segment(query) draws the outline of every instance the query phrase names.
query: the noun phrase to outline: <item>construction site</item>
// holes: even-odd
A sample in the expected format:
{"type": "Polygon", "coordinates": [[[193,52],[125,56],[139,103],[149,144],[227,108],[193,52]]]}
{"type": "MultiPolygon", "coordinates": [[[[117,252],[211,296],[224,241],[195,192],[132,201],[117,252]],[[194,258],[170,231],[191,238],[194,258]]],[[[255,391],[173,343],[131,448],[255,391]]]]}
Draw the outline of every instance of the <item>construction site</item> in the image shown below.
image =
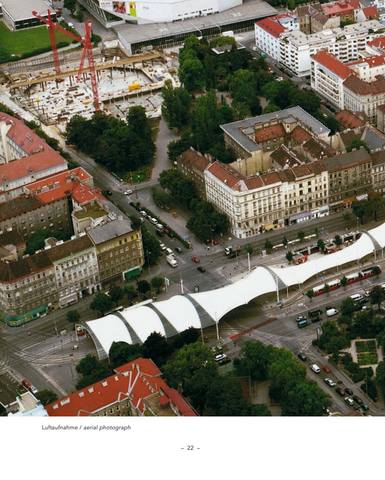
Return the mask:
{"type": "Polygon", "coordinates": [[[43,58],[2,65],[1,69],[4,76],[6,89],[10,92],[15,100],[47,125],[55,125],[61,132],[65,131],[67,124],[73,116],[80,115],[89,119],[95,112],[100,110],[122,119],[126,117],[130,107],[137,105],[143,106],[148,117],[153,118],[160,117],[162,100],[160,92],[166,81],[170,80],[173,86],[179,86],[178,72],[178,58],[175,52],[152,51],[128,56],[120,47],[118,41],[107,42],[100,48],[96,48],[91,44],[92,26],[90,21],[85,24],[85,37],[80,37],[53,22],[50,17],[41,21],[47,24],[52,46],[52,56],[43,58]],[[71,38],[78,42],[71,51],[61,52],[56,49],[55,34],[57,30],[64,32],[71,38]]]}

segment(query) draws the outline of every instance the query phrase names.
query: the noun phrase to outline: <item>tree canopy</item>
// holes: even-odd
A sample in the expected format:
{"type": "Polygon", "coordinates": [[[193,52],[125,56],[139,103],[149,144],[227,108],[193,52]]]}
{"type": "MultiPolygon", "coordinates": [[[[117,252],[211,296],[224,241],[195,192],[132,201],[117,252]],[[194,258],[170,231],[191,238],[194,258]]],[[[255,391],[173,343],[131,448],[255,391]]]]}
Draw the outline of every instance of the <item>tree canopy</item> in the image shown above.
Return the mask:
{"type": "Polygon", "coordinates": [[[135,170],[151,163],[155,152],[155,146],[152,139],[151,128],[143,107],[135,106],[130,109],[125,121],[97,112],[88,120],[80,116],[74,116],[67,125],[67,142],[74,145],[83,152],[90,155],[107,169],[120,174],[135,170]]]}

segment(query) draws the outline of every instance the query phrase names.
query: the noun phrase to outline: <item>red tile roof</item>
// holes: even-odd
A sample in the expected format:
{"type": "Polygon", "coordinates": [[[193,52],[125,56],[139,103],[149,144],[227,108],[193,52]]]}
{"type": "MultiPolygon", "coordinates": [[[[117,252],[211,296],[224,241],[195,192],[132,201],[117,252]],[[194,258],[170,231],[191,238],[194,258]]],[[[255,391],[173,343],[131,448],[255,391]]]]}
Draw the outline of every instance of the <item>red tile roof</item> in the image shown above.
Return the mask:
{"type": "Polygon", "coordinates": [[[43,172],[55,167],[62,166],[63,170],[67,168],[67,163],[55,150],[46,150],[28,157],[24,157],[6,164],[0,165],[0,184],[9,182],[43,172]]]}
{"type": "Polygon", "coordinates": [[[348,128],[357,128],[361,127],[365,125],[365,122],[360,118],[352,112],[348,110],[342,110],[338,112],[337,112],[335,116],[338,121],[343,127],[348,128]]]}
{"type": "Polygon", "coordinates": [[[116,369],[115,374],[103,380],[71,394],[46,406],[47,411],[49,416],[89,416],[109,406],[116,404],[130,397],[130,402],[133,407],[143,414],[145,410],[145,399],[159,394],[159,406],[170,404],[176,409],[181,416],[196,416],[197,414],[184,398],[180,395],[178,391],[168,386],[166,382],[160,377],[161,373],[157,366],[150,359],[138,358],[116,369]]]}
{"type": "Polygon", "coordinates": [[[56,174],[28,185],[26,189],[33,194],[44,203],[49,203],[66,197],[72,194],[72,198],[80,205],[84,205],[90,202],[103,197],[98,189],[93,188],[90,186],[92,178],[83,168],[79,167],[74,169],[56,174]]]}
{"type": "Polygon", "coordinates": [[[344,80],[354,73],[349,67],[345,65],[333,55],[323,49],[312,56],[313,60],[319,63],[332,72],[344,80]]]}
{"type": "Polygon", "coordinates": [[[291,133],[291,138],[297,142],[298,143],[303,143],[311,139],[312,135],[303,128],[300,126],[296,126],[292,132],[291,133]]]}
{"type": "Polygon", "coordinates": [[[0,122],[6,122],[7,125],[10,125],[10,128],[7,133],[7,137],[8,137],[15,143],[24,151],[26,155],[32,155],[47,149],[51,149],[42,138],[41,138],[22,121],[5,113],[0,112],[0,122]]]}
{"type": "Polygon", "coordinates": [[[353,13],[355,8],[358,8],[358,6],[355,7],[354,5],[357,5],[358,2],[350,2],[341,0],[340,2],[331,3],[331,4],[322,5],[321,7],[324,14],[328,16],[340,16],[353,13]]]}
{"type": "Polygon", "coordinates": [[[269,17],[256,22],[256,25],[260,27],[270,34],[276,38],[280,38],[279,37],[281,33],[285,32],[285,28],[277,21],[276,22],[276,17],[269,17]]]}
{"type": "Polygon", "coordinates": [[[217,161],[212,164],[208,166],[207,170],[220,180],[231,188],[233,188],[237,185],[239,181],[244,179],[243,175],[242,175],[236,170],[229,165],[217,161]]]}
{"type": "Polygon", "coordinates": [[[369,6],[362,9],[367,19],[373,19],[378,18],[378,11],[376,6],[369,6]]]}
{"type": "Polygon", "coordinates": [[[368,42],[368,46],[376,47],[380,49],[384,49],[385,47],[385,37],[378,37],[368,42]]]}
{"type": "Polygon", "coordinates": [[[255,131],[255,140],[257,143],[264,142],[271,140],[282,138],[285,136],[285,130],[282,124],[281,123],[269,126],[259,129],[255,131]]]}

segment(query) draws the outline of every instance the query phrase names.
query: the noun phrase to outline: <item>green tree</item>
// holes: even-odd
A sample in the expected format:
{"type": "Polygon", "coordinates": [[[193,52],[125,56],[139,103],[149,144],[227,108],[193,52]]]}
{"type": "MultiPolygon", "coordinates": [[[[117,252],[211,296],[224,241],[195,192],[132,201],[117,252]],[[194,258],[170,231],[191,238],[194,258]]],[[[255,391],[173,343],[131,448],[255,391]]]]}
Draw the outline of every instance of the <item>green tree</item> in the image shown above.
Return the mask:
{"type": "Polygon", "coordinates": [[[142,227],[142,234],[143,248],[145,261],[145,265],[151,265],[155,264],[158,259],[161,255],[161,251],[158,239],[145,227],[142,227]]]}
{"type": "Polygon", "coordinates": [[[321,238],[320,237],[317,241],[317,245],[320,251],[323,253],[325,252],[325,243],[323,239],[321,238]]]}
{"type": "Polygon", "coordinates": [[[350,145],[346,148],[347,152],[351,152],[354,149],[358,149],[363,148],[369,152],[370,152],[369,148],[366,142],[360,139],[353,139],[350,145]]]}
{"type": "Polygon", "coordinates": [[[310,299],[312,299],[314,297],[314,293],[313,289],[309,289],[306,293],[306,296],[310,299]]]}
{"type": "Polygon", "coordinates": [[[357,311],[357,307],[354,301],[349,297],[342,302],[341,307],[341,314],[347,316],[351,316],[357,311]]]}
{"type": "Polygon", "coordinates": [[[272,399],[280,402],[285,398],[287,398],[288,394],[297,382],[305,379],[306,373],[305,367],[296,360],[290,351],[283,349],[277,349],[273,359],[269,366],[268,373],[270,380],[271,378],[270,393],[272,399]]]}
{"type": "Polygon", "coordinates": [[[190,123],[190,111],[192,99],[190,95],[184,87],[174,88],[170,80],[167,80],[162,90],[163,103],[162,104],[162,114],[170,128],[176,128],[180,130],[190,123]]]}
{"type": "Polygon", "coordinates": [[[208,379],[212,378],[216,373],[217,369],[211,350],[204,344],[196,342],[185,346],[175,352],[163,367],[163,371],[168,383],[176,389],[180,385],[189,396],[192,386],[190,383],[190,388],[186,388],[186,384],[189,380],[193,380],[196,374],[201,370],[207,372],[208,379]]]}
{"type": "Polygon", "coordinates": [[[109,354],[109,358],[110,364],[113,369],[118,367],[135,359],[141,357],[141,346],[136,344],[130,345],[125,342],[113,342],[110,348],[109,354]]]}
{"type": "Polygon", "coordinates": [[[251,415],[254,416],[271,416],[271,413],[266,404],[257,404],[251,406],[251,415]]]}
{"type": "Polygon", "coordinates": [[[145,358],[151,358],[157,366],[161,366],[164,364],[170,355],[171,351],[170,346],[167,341],[165,337],[159,333],[153,332],[146,340],[143,344],[141,348],[142,354],[145,358]]]}
{"type": "Polygon", "coordinates": [[[137,283],[137,289],[140,294],[145,295],[151,290],[151,286],[149,282],[146,280],[138,280],[137,283]]]}
{"type": "Polygon", "coordinates": [[[96,311],[103,315],[110,310],[113,306],[113,302],[111,298],[107,295],[105,293],[99,292],[94,296],[92,303],[91,301],[90,307],[91,309],[96,311]]]}
{"type": "Polygon", "coordinates": [[[179,76],[182,83],[186,90],[190,92],[198,91],[203,89],[205,84],[205,74],[203,65],[201,61],[195,56],[191,55],[183,60],[180,64],[179,72],[179,76]]]}
{"type": "Polygon", "coordinates": [[[252,409],[248,402],[243,398],[240,384],[234,378],[228,377],[222,377],[216,376],[212,381],[209,386],[206,396],[205,415],[224,416],[243,416],[250,415],[252,409]]]}
{"type": "Polygon", "coordinates": [[[293,260],[294,256],[292,251],[288,251],[286,254],[286,258],[289,263],[291,263],[293,260]]]}
{"type": "Polygon", "coordinates": [[[69,310],[66,315],[67,321],[69,321],[71,323],[77,323],[80,319],[80,315],[78,311],[76,310],[69,310]]]}
{"type": "Polygon", "coordinates": [[[323,392],[318,385],[313,382],[304,379],[301,381],[296,383],[290,388],[286,397],[282,402],[282,415],[301,416],[319,416],[323,415],[324,409],[331,405],[330,397],[323,392]]]}
{"type": "Polygon", "coordinates": [[[94,356],[89,354],[81,360],[76,367],[77,372],[82,376],[76,386],[78,390],[87,386],[103,379],[110,375],[112,373],[105,362],[100,361],[94,356]]]}
{"type": "Polygon", "coordinates": [[[41,390],[35,394],[36,398],[40,401],[43,406],[47,405],[57,400],[58,397],[57,394],[48,389],[44,389],[42,390],[41,390]]]}
{"type": "Polygon", "coordinates": [[[151,284],[152,288],[154,288],[158,294],[159,294],[164,287],[165,283],[165,281],[163,277],[155,277],[151,279],[151,284]]]}
{"type": "Polygon", "coordinates": [[[346,286],[348,282],[348,280],[346,276],[345,275],[341,278],[340,283],[342,287],[346,287],[346,286]]]}
{"type": "Polygon", "coordinates": [[[290,10],[295,10],[296,6],[296,0],[288,0],[287,3],[287,8],[290,10]]]}
{"type": "Polygon", "coordinates": [[[229,229],[229,221],[227,216],[217,211],[213,205],[206,201],[193,201],[191,204],[193,214],[188,221],[186,225],[188,229],[192,231],[201,241],[207,242],[219,235],[222,235],[227,233],[229,229]]]}
{"type": "Polygon", "coordinates": [[[109,293],[109,295],[113,303],[117,303],[122,299],[124,295],[124,291],[121,287],[117,285],[113,285],[110,290],[109,293]]]}
{"type": "Polygon", "coordinates": [[[76,0],[64,0],[64,8],[68,9],[72,14],[75,11],[77,4],[76,0]]]}
{"type": "Polygon", "coordinates": [[[245,104],[249,108],[251,115],[256,115],[261,113],[261,109],[257,93],[257,81],[255,73],[250,70],[238,69],[233,75],[229,83],[229,87],[233,100],[237,103],[245,104]]]}
{"type": "Polygon", "coordinates": [[[284,236],[282,240],[282,243],[286,249],[287,245],[288,247],[288,240],[286,236],[284,236]]]}
{"type": "Polygon", "coordinates": [[[273,347],[264,345],[261,341],[248,341],[242,346],[240,358],[234,361],[234,366],[238,376],[250,376],[250,379],[256,381],[266,380],[268,377],[268,369],[274,353],[273,347]]]}
{"type": "Polygon", "coordinates": [[[337,247],[340,247],[343,243],[342,237],[339,235],[335,235],[334,242],[337,247]]]}
{"type": "Polygon", "coordinates": [[[254,252],[254,247],[251,245],[246,245],[245,250],[247,254],[252,255],[254,252]]]}
{"type": "Polygon", "coordinates": [[[382,303],[385,299],[385,293],[383,289],[380,285],[375,285],[370,292],[370,300],[371,304],[376,305],[377,305],[379,311],[381,309],[381,305],[382,303]]]}
{"type": "Polygon", "coordinates": [[[137,291],[135,287],[133,285],[129,284],[124,287],[124,292],[126,296],[129,303],[132,304],[133,301],[137,295],[137,291]]]}
{"type": "Polygon", "coordinates": [[[273,246],[272,242],[270,240],[266,240],[264,246],[265,249],[268,254],[272,252],[273,246]]]}
{"type": "Polygon", "coordinates": [[[159,178],[160,184],[163,188],[168,190],[171,194],[173,199],[178,203],[185,207],[189,208],[193,199],[195,199],[198,197],[194,183],[190,180],[185,177],[179,170],[174,168],[172,169],[162,171],[159,178]]]}
{"type": "Polygon", "coordinates": [[[303,231],[299,231],[297,234],[297,238],[298,238],[300,242],[303,242],[305,238],[305,232],[303,231]]]}
{"type": "Polygon", "coordinates": [[[5,407],[4,407],[2,403],[0,403],[0,417],[5,416],[7,416],[7,411],[5,407]]]}

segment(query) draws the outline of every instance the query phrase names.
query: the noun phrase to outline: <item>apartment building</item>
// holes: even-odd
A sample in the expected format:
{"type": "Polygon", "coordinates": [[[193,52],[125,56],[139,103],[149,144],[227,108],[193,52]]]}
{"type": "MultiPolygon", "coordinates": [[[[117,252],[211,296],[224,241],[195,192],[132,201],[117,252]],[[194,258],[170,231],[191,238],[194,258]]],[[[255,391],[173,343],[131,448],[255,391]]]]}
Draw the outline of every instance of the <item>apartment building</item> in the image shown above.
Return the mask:
{"type": "Polygon", "coordinates": [[[66,242],[59,242],[53,247],[46,252],[54,267],[56,283],[58,292],[58,306],[62,308],[78,302],[82,298],[97,292],[100,288],[100,283],[97,256],[95,248],[90,238],[86,234],[81,234],[81,236],[66,242]]]}
{"type": "Polygon", "coordinates": [[[0,203],[15,198],[23,192],[23,187],[42,178],[50,176],[62,171],[67,170],[68,166],[66,161],[42,139],[26,126],[24,122],[0,111],[0,203]]]}
{"type": "Polygon", "coordinates": [[[196,412],[178,391],[168,386],[162,377],[159,369],[151,359],[138,358],[115,369],[114,374],[102,380],[58,400],[45,407],[49,416],[166,416],[197,416],[196,412]]]}
{"type": "Polygon", "coordinates": [[[206,169],[208,165],[214,161],[212,157],[208,154],[203,154],[197,151],[191,146],[187,151],[183,152],[177,159],[175,163],[177,168],[188,178],[193,182],[200,196],[204,198],[206,193],[205,188],[204,170],[206,169]]]}
{"type": "Polygon", "coordinates": [[[375,152],[371,155],[372,159],[372,169],[371,173],[372,179],[372,187],[374,191],[385,195],[385,150],[380,150],[382,151],[375,152]]]}
{"type": "Polygon", "coordinates": [[[96,253],[101,284],[106,285],[124,279],[134,278],[140,274],[144,261],[144,254],[141,233],[140,229],[133,231],[131,223],[128,219],[119,218],[86,231],[94,246],[96,253]]]}
{"type": "MultiPolygon", "coordinates": [[[[310,75],[311,65],[311,56],[322,50],[327,50],[343,62],[347,62],[358,59],[361,52],[365,51],[367,44],[383,32],[383,25],[377,20],[371,20],[344,26],[343,28],[323,28],[308,34],[296,28],[291,30],[287,29],[274,16],[256,23],[255,30],[256,47],[282,64],[298,76],[305,76],[310,75]]],[[[338,22],[342,16],[326,16],[322,13],[326,19],[338,18],[338,22]]],[[[309,30],[304,21],[302,25],[305,30],[309,30]]],[[[301,21],[296,24],[301,25],[301,21]]]]}
{"type": "Polygon", "coordinates": [[[355,61],[344,63],[327,51],[321,51],[312,56],[311,77],[311,82],[312,88],[340,109],[346,109],[351,111],[364,113],[370,122],[375,122],[377,115],[377,108],[385,103],[385,82],[384,78],[385,70],[385,55],[381,54],[365,56],[355,61]]]}
{"type": "Polygon", "coordinates": [[[344,92],[343,83],[352,74],[352,70],[348,66],[344,64],[326,50],[322,50],[311,57],[311,87],[339,109],[344,109],[344,92]]]}
{"type": "Polygon", "coordinates": [[[328,202],[331,210],[337,210],[346,206],[350,206],[356,197],[367,193],[373,188],[372,173],[372,157],[364,148],[331,157],[323,160],[323,164],[328,173],[329,193],[328,202]]]}
{"type": "Polygon", "coordinates": [[[330,130],[324,125],[300,107],[296,106],[279,111],[265,114],[221,125],[220,127],[224,133],[224,140],[226,145],[229,149],[233,150],[236,156],[243,159],[253,158],[256,163],[255,171],[264,171],[271,167],[270,157],[272,150],[283,143],[291,145],[297,144],[302,145],[308,141],[313,140],[321,145],[323,150],[328,148],[330,130]]]}
{"type": "Polygon", "coordinates": [[[328,196],[328,176],[321,163],[316,162],[285,168],[281,170],[258,175],[244,176],[232,166],[223,164],[217,161],[209,166],[205,171],[206,187],[206,198],[230,218],[232,234],[238,238],[247,238],[269,230],[328,214],[327,200],[328,196]]]}
{"type": "Polygon", "coordinates": [[[52,230],[66,232],[71,236],[72,230],[72,225],[71,221],[69,199],[66,197],[49,202],[44,203],[38,198],[32,196],[22,195],[7,202],[0,203],[0,231],[4,231],[12,229],[17,231],[25,238],[40,230],[52,230]]]}

